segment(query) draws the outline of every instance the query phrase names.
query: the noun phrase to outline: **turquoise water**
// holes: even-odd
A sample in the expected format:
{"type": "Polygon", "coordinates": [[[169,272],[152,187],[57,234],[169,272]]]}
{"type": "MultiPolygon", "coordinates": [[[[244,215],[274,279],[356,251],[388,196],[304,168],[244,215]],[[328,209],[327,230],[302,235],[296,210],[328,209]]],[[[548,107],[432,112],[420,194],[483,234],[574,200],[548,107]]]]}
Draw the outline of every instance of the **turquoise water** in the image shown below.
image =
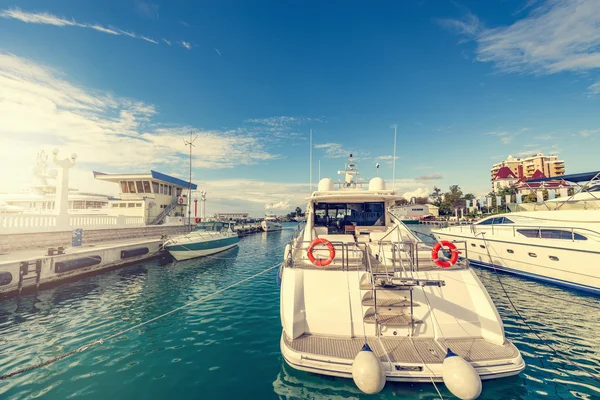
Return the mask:
{"type": "MultiPolygon", "coordinates": [[[[5,399],[43,398],[48,399],[83,398],[87,399],[128,398],[154,399],[175,398],[206,399],[275,398],[306,399],[347,399],[363,397],[350,380],[318,376],[294,370],[285,365],[280,354],[279,293],[274,270],[213,298],[62,361],[0,382],[0,398],[5,399]]],[[[220,254],[218,259],[198,259],[165,266],[152,261],[101,274],[34,294],[0,302],[0,374],[43,361],[161,314],[256,273],[281,261],[284,245],[294,233],[292,224],[286,231],[243,237],[239,249],[220,254]]],[[[502,274],[502,280],[512,300],[529,322],[546,340],[580,366],[600,375],[600,315],[597,308],[586,307],[577,303],[600,308],[600,299],[502,274]],[[542,296],[533,292],[553,295],[556,299],[542,296]]],[[[525,371],[517,377],[485,382],[481,399],[600,398],[600,390],[594,380],[554,356],[516,317],[492,272],[478,270],[503,318],[507,334],[521,351],[528,365],[525,371]]],[[[388,399],[439,398],[431,384],[388,384],[380,397],[388,399]]],[[[442,384],[438,384],[445,399],[452,397],[442,384]]]]}

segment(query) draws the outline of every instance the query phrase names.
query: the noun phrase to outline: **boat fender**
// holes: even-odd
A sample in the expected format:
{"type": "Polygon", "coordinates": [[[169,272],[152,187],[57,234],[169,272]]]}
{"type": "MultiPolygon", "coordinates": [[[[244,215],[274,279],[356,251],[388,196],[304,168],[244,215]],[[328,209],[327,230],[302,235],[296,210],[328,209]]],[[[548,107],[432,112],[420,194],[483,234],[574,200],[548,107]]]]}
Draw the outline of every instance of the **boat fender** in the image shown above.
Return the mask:
{"type": "Polygon", "coordinates": [[[0,286],[2,286],[10,284],[13,278],[11,273],[7,271],[4,271],[0,272],[0,286]]]}
{"type": "Polygon", "coordinates": [[[448,268],[453,266],[458,261],[459,253],[455,244],[451,242],[447,241],[442,241],[436,243],[432,250],[432,259],[435,264],[443,268],[448,268]],[[439,260],[439,251],[442,247],[450,249],[451,254],[450,259],[446,261],[447,260],[439,260]]]}
{"type": "Polygon", "coordinates": [[[149,251],[148,247],[140,247],[142,248],[138,248],[126,250],[122,250],[120,254],[120,258],[123,259],[139,256],[144,255],[149,253],[149,251]]]}
{"type": "Polygon", "coordinates": [[[325,266],[330,265],[334,258],[336,254],[335,249],[333,244],[327,240],[323,238],[318,238],[311,242],[307,250],[307,255],[310,261],[316,266],[325,266]],[[313,253],[315,245],[316,246],[320,244],[323,244],[327,246],[329,251],[329,258],[325,259],[316,259],[313,253]]]}
{"type": "Polygon", "coordinates": [[[99,264],[103,261],[102,260],[101,256],[89,256],[85,257],[58,262],[55,263],[55,272],[58,273],[66,272],[99,264]]]}
{"type": "Polygon", "coordinates": [[[369,346],[365,343],[362,349],[355,358],[352,365],[352,376],[355,383],[360,390],[367,394],[377,394],[382,390],[386,382],[386,378],[384,368],[378,357],[374,354],[369,346]]]}
{"type": "Polygon", "coordinates": [[[448,349],[447,354],[443,362],[442,369],[442,375],[444,383],[451,393],[460,399],[469,400],[478,398],[482,390],[482,385],[481,378],[470,363],[448,349]]]}

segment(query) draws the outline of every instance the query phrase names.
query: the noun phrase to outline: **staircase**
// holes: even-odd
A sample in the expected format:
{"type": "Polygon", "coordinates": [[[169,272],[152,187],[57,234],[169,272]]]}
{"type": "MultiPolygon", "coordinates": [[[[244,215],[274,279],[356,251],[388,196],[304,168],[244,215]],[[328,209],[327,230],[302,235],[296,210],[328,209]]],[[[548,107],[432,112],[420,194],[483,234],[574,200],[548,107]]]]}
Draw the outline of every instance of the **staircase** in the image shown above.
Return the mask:
{"type": "Polygon", "coordinates": [[[177,200],[175,200],[168,206],[157,216],[156,216],[154,220],[149,223],[149,225],[157,225],[162,224],[165,218],[178,204],[177,200]]]}
{"type": "Polygon", "coordinates": [[[424,306],[413,300],[413,292],[415,288],[427,286],[445,286],[444,281],[427,279],[419,279],[414,277],[415,268],[412,248],[408,248],[400,243],[392,243],[393,254],[387,254],[391,257],[385,258],[384,247],[380,242],[379,247],[379,253],[375,258],[369,253],[368,269],[361,278],[360,285],[362,296],[362,306],[366,310],[363,315],[364,324],[374,324],[376,336],[412,336],[416,327],[424,322],[414,317],[414,308],[424,306]],[[391,262],[392,265],[386,265],[385,261],[391,262]]]}

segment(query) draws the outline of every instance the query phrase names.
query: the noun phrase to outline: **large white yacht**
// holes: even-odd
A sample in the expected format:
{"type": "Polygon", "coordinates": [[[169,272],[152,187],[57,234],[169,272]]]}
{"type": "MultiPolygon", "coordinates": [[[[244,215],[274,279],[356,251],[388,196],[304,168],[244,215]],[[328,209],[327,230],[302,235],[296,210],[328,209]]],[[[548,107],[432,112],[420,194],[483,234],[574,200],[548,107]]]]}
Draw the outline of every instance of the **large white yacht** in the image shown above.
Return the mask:
{"type": "Polygon", "coordinates": [[[336,191],[332,179],[321,179],[316,190],[308,199],[306,227],[286,247],[282,266],[279,273],[281,287],[280,300],[282,328],[281,349],[283,357],[290,366],[301,370],[339,377],[352,377],[359,386],[356,369],[359,353],[371,350],[380,364],[384,381],[419,382],[441,381],[444,375],[444,359],[457,353],[482,380],[516,375],[526,367],[519,351],[505,336],[501,319],[485,288],[466,262],[456,262],[459,250],[453,249],[450,261],[441,259],[430,245],[422,241],[389,211],[399,197],[393,190],[386,190],[384,180],[378,177],[372,179],[365,191],[354,179],[359,172],[351,158],[343,173],[345,180],[336,191]]]}
{"type": "MultiPolygon", "coordinates": [[[[560,179],[571,182],[589,182],[581,192],[567,198],[559,198],[543,202],[518,205],[519,209],[535,210],[533,211],[519,211],[502,215],[491,216],[471,225],[452,226],[432,231],[437,240],[464,241],[468,243],[468,259],[475,265],[518,275],[553,284],[596,294],[600,294],[600,273],[596,267],[600,262],[600,188],[597,181],[600,177],[600,171],[591,173],[567,175],[560,179]]],[[[535,181],[549,180],[557,178],[543,178],[535,181]]]]}
{"type": "Polygon", "coordinates": [[[277,220],[277,218],[274,214],[270,213],[267,213],[263,221],[261,221],[261,226],[264,232],[281,231],[283,227],[281,223],[277,220]]]}

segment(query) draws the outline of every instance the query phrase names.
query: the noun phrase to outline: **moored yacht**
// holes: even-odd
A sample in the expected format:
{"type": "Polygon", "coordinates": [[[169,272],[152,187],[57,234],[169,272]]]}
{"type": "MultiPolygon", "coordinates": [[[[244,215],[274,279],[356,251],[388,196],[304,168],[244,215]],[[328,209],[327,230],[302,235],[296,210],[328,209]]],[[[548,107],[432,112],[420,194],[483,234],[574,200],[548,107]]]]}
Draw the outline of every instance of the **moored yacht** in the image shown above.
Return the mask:
{"type": "Polygon", "coordinates": [[[261,221],[261,226],[264,232],[281,231],[282,229],[282,224],[278,221],[276,216],[273,214],[266,214],[266,215],[263,221],[261,221]]]}
{"type": "Polygon", "coordinates": [[[179,261],[211,255],[219,252],[227,250],[238,245],[239,241],[238,235],[233,229],[233,223],[228,223],[213,221],[209,222],[201,222],[197,224],[192,232],[174,237],[167,240],[163,246],[175,259],[179,261]]]}
{"type": "MultiPolygon", "coordinates": [[[[600,200],[597,196],[600,192],[600,171],[584,174],[562,175],[561,180],[575,183],[588,182],[584,190],[570,197],[553,199],[539,204],[531,203],[524,205],[528,209],[536,209],[540,211],[521,211],[488,217],[470,226],[453,226],[433,231],[434,236],[439,240],[467,242],[469,260],[474,265],[514,274],[557,285],[600,295],[600,272],[594,267],[600,263],[600,200]]],[[[531,182],[541,182],[557,178],[543,178],[531,182]]]]}
{"type": "Polygon", "coordinates": [[[354,179],[358,172],[352,158],[342,173],[346,178],[336,191],[332,179],[321,179],[317,190],[308,199],[306,227],[286,247],[280,272],[281,284],[280,302],[282,327],[281,346],[282,355],[289,365],[301,370],[334,376],[353,378],[361,390],[376,393],[386,381],[417,382],[443,381],[448,385],[444,371],[445,360],[456,354],[478,379],[493,379],[517,374],[526,367],[518,349],[505,337],[502,321],[485,288],[466,262],[457,261],[459,251],[467,253],[461,244],[437,243],[434,248],[422,241],[388,210],[400,199],[393,190],[387,190],[383,179],[376,177],[369,182],[367,190],[363,190],[354,179]],[[372,390],[364,387],[372,379],[362,379],[360,375],[370,368],[362,368],[364,356],[370,352],[373,368],[381,371],[382,384],[372,390]],[[447,247],[451,253],[449,261],[438,253],[441,247],[447,247]]]}

